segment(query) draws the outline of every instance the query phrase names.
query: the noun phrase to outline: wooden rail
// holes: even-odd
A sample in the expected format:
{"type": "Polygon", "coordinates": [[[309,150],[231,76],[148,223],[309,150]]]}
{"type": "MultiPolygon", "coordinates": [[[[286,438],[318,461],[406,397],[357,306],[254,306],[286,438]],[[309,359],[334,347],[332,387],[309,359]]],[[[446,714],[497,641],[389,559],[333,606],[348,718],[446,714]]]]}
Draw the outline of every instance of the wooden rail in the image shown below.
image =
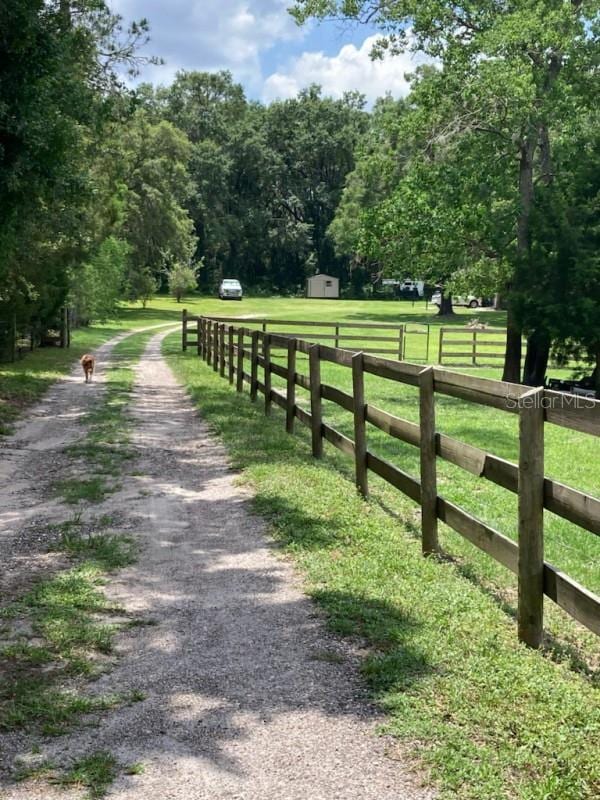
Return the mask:
{"type": "Polygon", "coordinates": [[[486,360],[490,366],[489,359],[496,360],[504,358],[506,343],[506,328],[472,328],[453,326],[442,326],[439,330],[438,357],[438,364],[448,363],[451,358],[454,366],[458,365],[457,358],[460,364],[474,366],[482,366],[486,360]]]}
{"type": "Polygon", "coordinates": [[[227,325],[220,319],[199,318],[197,326],[199,354],[232,383],[237,376],[236,388],[240,392],[249,383],[251,400],[256,401],[259,392],[263,394],[265,413],[269,414],[273,403],[285,412],[286,431],[293,432],[295,419],[310,429],[313,455],[321,459],[325,440],[354,459],[357,489],[366,497],[369,491],[368,474],[370,470],[421,506],[422,549],[425,555],[439,552],[437,521],[443,522],[518,576],[518,639],[533,647],[539,647],[543,633],[543,597],[548,597],[591,631],[600,636],[600,598],[543,560],[543,515],[545,509],[596,535],[600,535],[600,499],[543,476],[544,425],[557,425],[598,437],[600,433],[600,401],[452,372],[446,369],[390,360],[256,329],[227,325]],[[516,464],[436,431],[435,418],[435,394],[442,394],[519,415],[519,460],[516,464]],[[518,495],[518,543],[438,494],[436,465],[438,457],[518,495]],[[364,373],[419,388],[419,424],[395,416],[367,402],[364,384],[364,373]],[[420,477],[415,478],[368,449],[368,425],[420,449],[420,477]],[[354,415],[354,440],[341,433],[323,420],[322,400],[331,401],[354,415]],[[321,381],[321,364],[324,360],[352,370],[352,394],[321,381]],[[296,386],[310,393],[310,412],[296,403],[296,386]],[[296,353],[308,354],[309,375],[297,372],[296,353]],[[272,348],[286,346],[285,366],[271,359],[272,348]],[[272,374],[286,380],[286,390],[272,388],[272,374]],[[224,346],[226,328],[228,345],[224,346]]]}
{"type": "MultiPolygon", "coordinates": [[[[314,340],[319,343],[332,342],[336,348],[353,350],[356,343],[361,342],[361,352],[393,354],[400,360],[405,360],[408,337],[425,337],[422,358],[426,363],[429,359],[430,339],[430,324],[415,324],[341,321],[337,322],[327,322],[300,320],[285,320],[257,317],[244,318],[225,316],[213,316],[212,322],[247,325],[251,329],[257,328],[264,333],[283,328],[283,331],[277,331],[278,342],[273,341],[273,347],[277,349],[287,349],[287,344],[283,341],[291,337],[299,339],[300,333],[297,329],[301,329],[303,340],[314,340]],[[310,328],[319,328],[319,331],[311,331],[310,328]],[[367,342],[367,348],[362,347],[363,342],[367,342]],[[364,330],[367,334],[355,333],[364,330]]],[[[191,315],[184,308],[183,313],[182,346],[184,350],[192,346],[201,347],[199,343],[201,334],[199,327],[202,317],[191,315]]]]}

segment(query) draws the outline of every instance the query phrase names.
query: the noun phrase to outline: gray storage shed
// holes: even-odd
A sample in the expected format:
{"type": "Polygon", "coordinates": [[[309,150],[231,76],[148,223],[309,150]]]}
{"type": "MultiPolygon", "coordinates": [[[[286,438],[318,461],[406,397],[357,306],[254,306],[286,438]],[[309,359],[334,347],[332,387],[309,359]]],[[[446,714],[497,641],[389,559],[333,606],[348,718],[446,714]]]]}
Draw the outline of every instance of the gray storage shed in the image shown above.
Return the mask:
{"type": "Polygon", "coordinates": [[[339,278],[320,273],[308,278],[306,294],[307,298],[339,298],[339,278]]]}

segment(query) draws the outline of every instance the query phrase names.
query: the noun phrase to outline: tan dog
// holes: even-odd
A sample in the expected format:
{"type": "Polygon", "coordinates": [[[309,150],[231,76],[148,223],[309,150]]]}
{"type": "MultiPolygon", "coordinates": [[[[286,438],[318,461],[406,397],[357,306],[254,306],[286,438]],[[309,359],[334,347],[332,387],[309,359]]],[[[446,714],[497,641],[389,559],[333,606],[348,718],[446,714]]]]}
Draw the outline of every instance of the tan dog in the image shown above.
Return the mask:
{"type": "Polygon", "coordinates": [[[85,383],[91,382],[94,371],[95,365],[95,358],[90,354],[84,354],[80,360],[84,373],[85,377],[85,383]]]}

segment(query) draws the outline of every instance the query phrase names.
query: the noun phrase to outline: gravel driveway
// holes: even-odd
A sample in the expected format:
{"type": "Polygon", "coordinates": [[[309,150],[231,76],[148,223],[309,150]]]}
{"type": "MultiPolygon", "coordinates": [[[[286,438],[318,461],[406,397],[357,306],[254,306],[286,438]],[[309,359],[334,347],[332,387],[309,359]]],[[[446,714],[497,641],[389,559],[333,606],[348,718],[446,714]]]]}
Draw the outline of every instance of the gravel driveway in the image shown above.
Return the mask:
{"type": "MultiPolygon", "coordinates": [[[[142,548],[138,563],[118,573],[106,588],[109,597],[152,624],[123,633],[117,642],[120,659],[114,669],[96,682],[94,692],[142,690],[145,700],[100,716],[97,727],[84,727],[74,734],[49,741],[43,752],[62,764],[92,750],[107,749],[124,764],[142,762],[143,774],[120,776],[107,795],[114,800],[341,800],[422,800],[433,796],[408,769],[395,741],[377,735],[378,714],[366,699],[351,646],[327,633],[320,612],[302,592],[298,576],[270,543],[264,522],[252,512],[248,491],[237,486],[224,449],[207,429],[160,354],[163,332],[152,338],[140,363],[132,413],[135,421],[133,443],[139,456],[132,475],[124,479],[121,491],[107,499],[98,511],[126,514],[142,548]]],[[[8,788],[7,800],[48,800],[55,797],[82,797],[80,793],[29,783],[8,788]]]]}

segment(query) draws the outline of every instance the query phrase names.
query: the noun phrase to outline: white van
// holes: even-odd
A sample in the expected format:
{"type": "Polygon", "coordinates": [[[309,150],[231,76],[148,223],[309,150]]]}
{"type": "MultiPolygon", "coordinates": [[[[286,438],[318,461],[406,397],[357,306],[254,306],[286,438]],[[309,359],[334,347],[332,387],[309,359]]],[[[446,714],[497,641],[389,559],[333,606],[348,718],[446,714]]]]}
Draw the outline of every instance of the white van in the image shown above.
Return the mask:
{"type": "Polygon", "coordinates": [[[218,294],[221,300],[232,299],[241,301],[243,294],[242,288],[240,282],[236,279],[225,279],[220,282],[218,294]]]}

